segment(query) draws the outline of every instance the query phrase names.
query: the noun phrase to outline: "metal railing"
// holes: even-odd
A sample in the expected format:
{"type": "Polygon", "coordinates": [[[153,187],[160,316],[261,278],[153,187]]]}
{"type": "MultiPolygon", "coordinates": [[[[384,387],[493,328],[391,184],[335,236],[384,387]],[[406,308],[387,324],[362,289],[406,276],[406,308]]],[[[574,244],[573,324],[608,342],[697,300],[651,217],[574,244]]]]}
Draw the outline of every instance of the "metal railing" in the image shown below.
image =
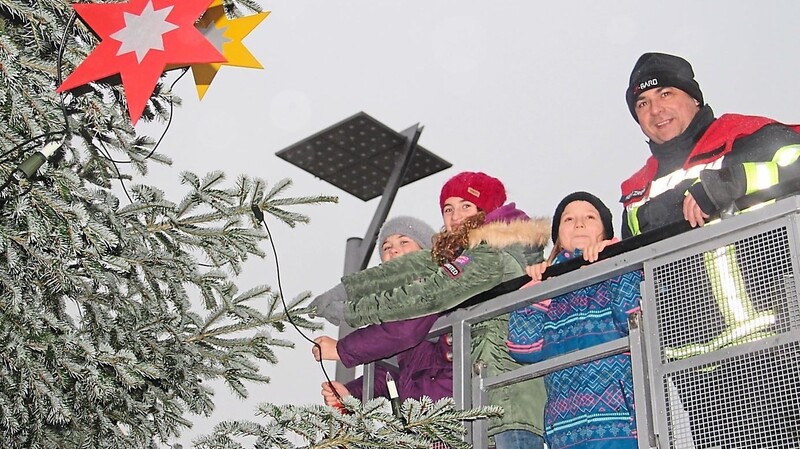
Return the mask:
{"type": "MultiPolygon", "coordinates": [[[[794,196],[695,230],[654,242],[471,307],[456,310],[438,320],[430,336],[453,332],[454,398],[459,409],[485,405],[488,390],[545,375],[558,370],[619,353],[631,353],[639,448],[800,448],[800,307],[795,282],[800,274],[798,266],[800,251],[800,197],[794,196]],[[472,325],[546,298],[550,298],[636,270],[643,270],[641,311],[630,316],[630,336],[488,377],[474,372],[470,354],[472,325]]],[[[476,448],[488,447],[487,420],[468,423],[468,437],[476,448]]],[[[365,378],[372,370],[365,366],[365,378]]]]}

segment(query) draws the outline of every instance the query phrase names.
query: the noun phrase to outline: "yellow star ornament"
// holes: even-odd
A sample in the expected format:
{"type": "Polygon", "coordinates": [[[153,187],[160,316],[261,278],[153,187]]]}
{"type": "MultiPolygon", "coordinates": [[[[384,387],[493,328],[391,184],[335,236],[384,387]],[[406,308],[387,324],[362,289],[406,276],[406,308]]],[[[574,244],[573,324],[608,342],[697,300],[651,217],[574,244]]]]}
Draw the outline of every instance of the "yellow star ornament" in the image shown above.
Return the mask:
{"type": "Polygon", "coordinates": [[[262,69],[263,67],[242,43],[243,39],[261,22],[269,15],[270,11],[266,11],[261,13],[229,20],[226,14],[221,0],[214,0],[200,20],[196,23],[196,27],[217,49],[228,61],[224,63],[191,64],[191,67],[199,98],[202,99],[221,66],[225,65],[241,67],[262,69]]]}

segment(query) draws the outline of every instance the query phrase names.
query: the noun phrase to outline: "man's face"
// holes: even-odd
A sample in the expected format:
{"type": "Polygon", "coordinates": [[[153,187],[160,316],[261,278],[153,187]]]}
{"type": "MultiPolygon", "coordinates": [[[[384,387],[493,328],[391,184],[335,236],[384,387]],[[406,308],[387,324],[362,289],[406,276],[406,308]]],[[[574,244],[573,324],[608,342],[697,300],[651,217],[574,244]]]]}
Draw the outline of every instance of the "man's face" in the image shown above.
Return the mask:
{"type": "Polygon", "coordinates": [[[672,87],[663,87],[648,90],[641,94],[636,101],[635,110],[643,133],[654,143],[661,144],[678,136],[686,130],[699,109],[699,102],[680,89],[672,87]]]}

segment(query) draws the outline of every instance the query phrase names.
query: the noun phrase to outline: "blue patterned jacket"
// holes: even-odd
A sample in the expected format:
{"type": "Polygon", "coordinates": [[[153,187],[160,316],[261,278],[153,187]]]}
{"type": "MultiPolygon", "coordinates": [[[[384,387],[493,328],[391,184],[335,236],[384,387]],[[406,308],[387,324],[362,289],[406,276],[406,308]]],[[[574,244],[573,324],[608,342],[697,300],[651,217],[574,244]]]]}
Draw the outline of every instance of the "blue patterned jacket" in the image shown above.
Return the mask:
{"type": "MultiPolygon", "coordinates": [[[[558,371],[545,376],[547,399],[545,410],[545,437],[550,449],[574,449],[637,448],[630,354],[624,353],[558,371]]],[[[509,352],[515,360],[525,363],[532,363],[627,336],[629,331],[627,315],[639,309],[641,273],[636,270],[512,312],[509,322],[509,352]]],[[[562,251],[554,263],[559,263],[579,255],[562,251]]]]}

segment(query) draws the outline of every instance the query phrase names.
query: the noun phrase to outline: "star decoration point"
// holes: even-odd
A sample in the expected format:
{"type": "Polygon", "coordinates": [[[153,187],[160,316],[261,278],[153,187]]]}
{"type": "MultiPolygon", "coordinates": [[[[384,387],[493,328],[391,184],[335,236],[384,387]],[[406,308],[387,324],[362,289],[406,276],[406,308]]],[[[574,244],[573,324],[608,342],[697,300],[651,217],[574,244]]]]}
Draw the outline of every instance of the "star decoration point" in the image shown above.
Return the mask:
{"type": "Polygon", "coordinates": [[[210,86],[220,68],[224,65],[259,69],[264,68],[244,45],[242,41],[249,33],[269,15],[269,11],[233,19],[228,19],[221,0],[214,0],[197,25],[198,29],[209,39],[226,58],[226,62],[220,63],[204,63],[192,64],[191,68],[199,98],[202,99],[210,86]]]}
{"type": "Polygon", "coordinates": [[[221,63],[227,60],[195,27],[194,23],[209,6],[211,0],[132,0],[126,3],[90,4],[73,4],[75,11],[100,38],[100,42],[88,56],[56,90],[61,92],[117,74],[121,77],[132,123],[137,123],[160,77],[166,68],[173,65],[184,66],[197,63],[221,63]]]}
{"type": "Polygon", "coordinates": [[[225,26],[218,27],[215,23],[211,23],[203,27],[197,26],[200,31],[215,47],[221,53],[223,52],[225,44],[232,41],[232,39],[224,35],[228,28],[229,27],[225,26]]]}

